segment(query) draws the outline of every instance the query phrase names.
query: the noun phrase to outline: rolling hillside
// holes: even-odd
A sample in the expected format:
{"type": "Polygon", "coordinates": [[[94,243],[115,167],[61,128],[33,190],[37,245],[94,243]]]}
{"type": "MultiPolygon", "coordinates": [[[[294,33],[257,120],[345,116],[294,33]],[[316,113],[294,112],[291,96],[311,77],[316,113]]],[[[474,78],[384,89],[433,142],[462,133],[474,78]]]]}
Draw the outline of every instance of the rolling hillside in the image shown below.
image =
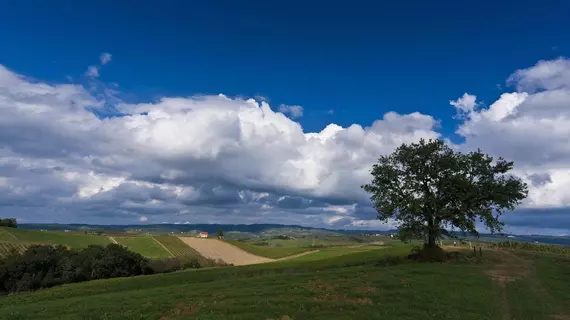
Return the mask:
{"type": "Polygon", "coordinates": [[[20,251],[30,245],[37,244],[62,245],[72,248],[77,249],[85,248],[90,245],[106,245],[112,243],[118,243],[146,257],[154,259],[185,255],[189,257],[199,257],[199,254],[194,250],[175,237],[169,236],[158,237],[160,241],[151,236],[133,236],[131,237],[119,236],[110,237],[105,235],[95,235],[76,232],[29,230],[24,229],[0,227],[0,256],[4,256],[13,249],[20,251]]]}
{"type": "Polygon", "coordinates": [[[317,320],[338,319],[460,319],[464,320],[543,319],[567,319],[570,314],[570,291],[567,285],[570,281],[570,259],[556,256],[536,255],[503,251],[485,251],[483,262],[433,263],[416,263],[401,259],[409,252],[410,246],[396,246],[388,248],[358,252],[361,248],[338,248],[324,249],[316,255],[309,255],[292,260],[249,266],[195,270],[159,275],[104,280],[68,285],[30,293],[0,297],[1,319],[154,319],[172,320],[181,319],[313,319],[317,320]]]}
{"type": "Polygon", "coordinates": [[[103,235],[97,235],[85,234],[77,232],[47,231],[20,229],[22,228],[10,228],[0,227],[0,240],[25,244],[43,244],[62,245],[74,248],[85,248],[90,245],[105,245],[111,243],[108,237],[103,235]]]}
{"type": "Polygon", "coordinates": [[[150,258],[155,259],[172,257],[173,255],[162,245],[156,240],[152,237],[142,237],[113,237],[118,243],[126,247],[130,250],[139,253],[144,256],[150,258]]]}

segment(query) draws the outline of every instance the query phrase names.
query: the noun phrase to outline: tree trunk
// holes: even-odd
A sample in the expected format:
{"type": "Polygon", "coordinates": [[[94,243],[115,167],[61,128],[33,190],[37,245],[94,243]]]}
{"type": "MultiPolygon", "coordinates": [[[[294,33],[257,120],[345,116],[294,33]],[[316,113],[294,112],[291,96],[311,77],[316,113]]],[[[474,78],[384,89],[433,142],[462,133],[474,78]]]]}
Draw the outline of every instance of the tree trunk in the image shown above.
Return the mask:
{"type": "Polygon", "coordinates": [[[436,242],[439,229],[439,225],[436,225],[436,222],[434,218],[430,217],[428,220],[428,240],[427,247],[430,248],[434,248],[438,247],[436,242]]]}
{"type": "Polygon", "coordinates": [[[427,246],[430,248],[436,248],[437,246],[436,240],[437,236],[436,231],[430,228],[428,236],[428,241],[427,246]]]}

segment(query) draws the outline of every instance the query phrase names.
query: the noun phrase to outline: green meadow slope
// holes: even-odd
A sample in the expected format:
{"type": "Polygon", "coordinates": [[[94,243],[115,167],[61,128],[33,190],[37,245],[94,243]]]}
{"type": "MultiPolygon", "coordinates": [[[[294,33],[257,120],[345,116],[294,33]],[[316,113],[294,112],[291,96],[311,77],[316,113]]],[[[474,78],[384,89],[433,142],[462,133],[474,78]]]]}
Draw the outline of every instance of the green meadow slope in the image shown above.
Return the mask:
{"type": "Polygon", "coordinates": [[[570,259],[561,256],[485,250],[483,263],[416,263],[401,259],[410,251],[409,245],[387,248],[341,248],[325,249],[294,259],[258,265],[192,270],[167,274],[103,280],[62,286],[36,292],[0,297],[0,319],[279,319],[285,315],[292,319],[536,319],[567,319],[570,314],[570,272],[570,259]]]}
{"type": "Polygon", "coordinates": [[[19,228],[12,228],[0,227],[0,241],[13,242],[23,244],[43,244],[62,245],[74,248],[85,248],[90,245],[106,245],[112,242],[107,236],[101,235],[97,235],[85,234],[77,232],[47,231],[21,229],[19,228]]]}
{"type": "Polygon", "coordinates": [[[174,256],[159,242],[150,236],[142,236],[126,237],[120,236],[122,237],[113,237],[118,243],[126,247],[131,251],[139,253],[144,256],[152,259],[167,258],[174,256]]]}
{"type": "Polygon", "coordinates": [[[195,250],[185,244],[176,237],[172,236],[113,236],[86,234],[78,232],[48,231],[32,230],[0,227],[0,258],[13,250],[21,251],[27,247],[34,244],[63,245],[71,248],[78,249],[85,248],[90,245],[106,245],[115,242],[124,246],[135,252],[152,259],[173,257],[186,258],[194,258],[205,260],[195,250]]]}

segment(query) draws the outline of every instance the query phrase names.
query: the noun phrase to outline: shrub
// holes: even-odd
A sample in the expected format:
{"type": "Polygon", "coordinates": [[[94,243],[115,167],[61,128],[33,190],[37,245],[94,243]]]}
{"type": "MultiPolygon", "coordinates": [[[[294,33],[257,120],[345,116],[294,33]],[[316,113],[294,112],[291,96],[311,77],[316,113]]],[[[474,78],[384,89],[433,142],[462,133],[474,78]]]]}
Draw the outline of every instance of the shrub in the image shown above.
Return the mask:
{"type": "Polygon", "coordinates": [[[111,244],[105,247],[91,246],[82,250],[70,250],[63,246],[37,245],[31,246],[21,254],[16,252],[5,257],[0,263],[0,292],[9,293],[34,290],[41,288],[46,288],[66,283],[78,282],[99,279],[130,276],[153,273],[148,260],[137,253],[132,252],[118,244],[111,244]]]}
{"type": "Polygon", "coordinates": [[[430,247],[424,244],[423,247],[416,246],[412,249],[412,253],[408,257],[409,259],[427,262],[443,262],[447,261],[447,256],[445,252],[439,247],[430,247]]]}
{"type": "Polygon", "coordinates": [[[149,264],[150,269],[152,269],[154,273],[167,273],[186,269],[193,268],[197,269],[202,267],[197,258],[192,258],[194,259],[185,260],[177,258],[165,258],[163,259],[159,259],[151,260],[149,264]]]}
{"type": "Polygon", "coordinates": [[[0,227],[6,227],[17,228],[17,220],[14,218],[3,218],[5,219],[0,219],[0,227]]]}

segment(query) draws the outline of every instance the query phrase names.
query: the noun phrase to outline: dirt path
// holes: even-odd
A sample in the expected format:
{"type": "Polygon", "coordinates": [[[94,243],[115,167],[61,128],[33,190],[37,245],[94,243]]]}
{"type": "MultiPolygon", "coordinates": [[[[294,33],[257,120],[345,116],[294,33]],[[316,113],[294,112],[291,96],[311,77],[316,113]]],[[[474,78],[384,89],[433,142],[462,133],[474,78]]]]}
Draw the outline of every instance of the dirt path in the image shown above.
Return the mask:
{"type": "Polygon", "coordinates": [[[315,253],[320,251],[318,250],[314,250],[312,251],[308,251],[293,255],[281,258],[274,260],[275,261],[279,261],[292,259],[296,258],[310,254],[315,253]]]}
{"type": "MultiPolygon", "coordinates": [[[[540,300],[547,301],[552,301],[554,300],[547,288],[543,286],[539,279],[535,277],[535,268],[532,260],[520,256],[515,253],[503,250],[489,250],[499,257],[500,262],[492,266],[485,272],[491,279],[501,290],[502,315],[502,319],[507,320],[513,319],[512,311],[512,307],[509,301],[508,285],[512,282],[524,279],[529,287],[528,290],[537,296],[537,303],[540,303],[540,300]]],[[[550,310],[555,314],[541,314],[541,316],[554,319],[570,319],[569,315],[563,312],[564,307],[560,305],[554,305],[554,310],[550,310]]]]}
{"type": "Polygon", "coordinates": [[[275,261],[275,259],[266,258],[254,255],[230,244],[216,239],[204,239],[188,237],[179,237],[182,241],[197,251],[203,256],[212,259],[216,260],[220,259],[227,263],[237,266],[263,263],[275,261]]]}
{"type": "Polygon", "coordinates": [[[490,269],[486,270],[485,273],[490,277],[493,282],[499,286],[501,291],[502,319],[507,320],[512,319],[511,310],[507,289],[507,284],[518,279],[528,277],[532,269],[532,261],[526,260],[510,252],[499,250],[494,251],[500,258],[501,262],[495,265],[490,269]]]}
{"type": "Polygon", "coordinates": [[[118,244],[118,243],[114,237],[110,236],[108,236],[109,240],[114,244],[118,244]]]}

